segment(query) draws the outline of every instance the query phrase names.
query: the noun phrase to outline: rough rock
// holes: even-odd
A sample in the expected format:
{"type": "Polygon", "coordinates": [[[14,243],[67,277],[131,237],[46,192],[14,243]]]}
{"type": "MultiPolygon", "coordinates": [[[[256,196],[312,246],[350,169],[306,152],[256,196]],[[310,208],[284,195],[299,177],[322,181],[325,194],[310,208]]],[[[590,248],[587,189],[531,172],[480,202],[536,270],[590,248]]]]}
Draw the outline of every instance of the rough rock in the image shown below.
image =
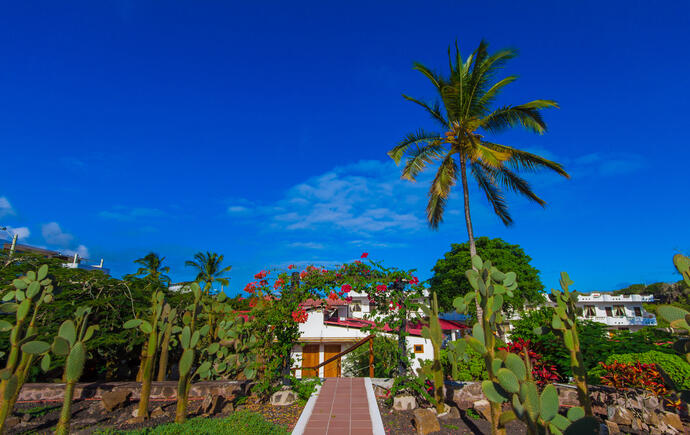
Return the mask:
{"type": "Polygon", "coordinates": [[[104,408],[108,412],[112,412],[113,410],[121,408],[127,405],[132,395],[132,391],[124,390],[120,389],[102,393],[101,402],[104,408]]]}
{"type": "Polygon", "coordinates": [[[271,396],[270,401],[271,405],[278,406],[283,406],[290,405],[298,401],[298,395],[294,391],[290,390],[282,390],[275,393],[271,396]]]}
{"type": "Polygon", "coordinates": [[[605,422],[608,429],[608,433],[611,435],[618,434],[622,433],[621,432],[617,423],[608,420],[605,422]]]}
{"type": "Polygon", "coordinates": [[[662,422],[665,424],[672,427],[677,430],[683,432],[684,430],[683,424],[678,414],[670,412],[664,412],[661,417],[662,422]]]}
{"type": "Polygon", "coordinates": [[[5,425],[7,428],[11,428],[21,423],[21,419],[15,416],[8,416],[5,421],[5,425]]]}
{"type": "Polygon", "coordinates": [[[473,383],[467,383],[460,388],[453,391],[453,401],[457,406],[460,409],[464,410],[472,408],[475,402],[485,399],[484,395],[481,389],[481,383],[477,382],[473,383]]]}
{"type": "Polygon", "coordinates": [[[228,414],[234,412],[234,406],[232,402],[228,402],[223,406],[222,413],[224,414],[228,414]]]}
{"type": "Polygon", "coordinates": [[[459,409],[453,406],[446,405],[447,409],[445,413],[439,415],[438,418],[441,420],[452,419],[456,419],[460,418],[460,414],[459,409]]]}
{"type": "Polygon", "coordinates": [[[489,401],[485,399],[482,399],[477,401],[473,403],[472,408],[480,413],[485,419],[490,421],[491,420],[491,416],[490,405],[489,401]]]}
{"type": "Polygon", "coordinates": [[[151,413],[150,417],[153,419],[155,418],[159,418],[167,415],[167,414],[163,409],[163,408],[159,406],[155,408],[154,409],[151,413]]]}
{"type": "Polygon", "coordinates": [[[414,396],[395,396],[393,402],[393,409],[397,411],[413,410],[417,408],[417,402],[414,396]]]}
{"type": "Polygon", "coordinates": [[[139,411],[138,407],[135,407],[132,411],[131,416],[134,418],[138,418],[139,416],[139,411]]]}
{"type": "Polygon", "coordinates": [[[416,428],[418,435],[426,435],[435,432],[440,431],[440,424],[437,417],[434,412],[430,409],[416,409],[413,411],[414,419],[414,424],[416,428]]]}
{"type": "Polygon", "coordinates": [[[203,400],[200,411],[201,411],[203,415],[208,416],[214,415],[221,412],[226,402],[225,398],[220,395],[211,395],[213,396],[208,396],[203,400]]]}
{"type": "Polygon", "coordinates": [[[644,407],[650,410],[657,409],[659,406],[659,401],[657,397],[655,396],[649,396],[644,399],[644,407]]]}
{"type": "Polygon", "coordinates": [[[27,413],[28,414],[23,414],[21,418],[21,421],[25,423],[30,421],[32,417],[31,415],[27,413]]]}
{"type": "Polygon", "coordinates": [[[612,421],[620,425],[631,426],[634,416],[631,411],[621,407],[613,406],[609,406],[607,412],[608,416],[608,420],[612,421]]]}

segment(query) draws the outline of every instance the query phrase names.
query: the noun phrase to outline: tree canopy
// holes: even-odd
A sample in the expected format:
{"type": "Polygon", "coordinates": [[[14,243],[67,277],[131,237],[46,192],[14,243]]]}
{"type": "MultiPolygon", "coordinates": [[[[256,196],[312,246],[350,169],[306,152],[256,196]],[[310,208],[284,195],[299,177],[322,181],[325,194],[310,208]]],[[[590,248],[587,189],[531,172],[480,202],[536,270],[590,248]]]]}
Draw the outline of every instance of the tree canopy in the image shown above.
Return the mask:
{"type": "MultiPolygon", "coordinates": [[[[520,310],[525,304],[534,305],[545,301],[543,293],[544,287],[540,279],[538,270],[529,264],[531,259],[519,245],[511,245],[499,238],[491,239],[484,237],[476,238],[477,253],[483,258],[490,260],[499,270],[516,272],[518,288],[514,293],[514,297],[506,299],[506,307],[510,310],[520,310]]],[[[472,269],[469,243],[451,244],[451,250],[445,253],[443,258],[439,259],[433,269],[434,275],[430,281],[430,288],[437,292],[440,310],[447,311],[453,310],[453,299],[473,291],[465,275],[466,270],[472,269]]]]}

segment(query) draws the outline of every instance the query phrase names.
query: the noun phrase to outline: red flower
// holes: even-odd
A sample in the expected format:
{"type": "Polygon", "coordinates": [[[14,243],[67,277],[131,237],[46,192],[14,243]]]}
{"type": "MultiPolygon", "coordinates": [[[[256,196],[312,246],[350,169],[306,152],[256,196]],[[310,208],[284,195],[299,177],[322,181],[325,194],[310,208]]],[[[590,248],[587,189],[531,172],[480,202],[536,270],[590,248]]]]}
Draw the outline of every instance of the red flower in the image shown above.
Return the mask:
{"type": "Polygon", "coordinates": [[[276,289],[276,290],[281,287],[284,283],[284,282],[281,277],[281,279],[278,279],[274,284],[274,289],[276,289]]]}
{"type": "Polygon", "coordinates": [[[357,260],[355,260],[354,263],[358,264],[362,264],[361,261],[357,260]]]}
{"type": "Polygon", "coordinates": [[[253,293],[256,289],[256,282],[252,282],[250,283],[248,283],[243,290],[249,293],[253,293]]]}
{"type": "Polygon", "coordinates": [[[306,271],[302,271],[300,274],[300,278],[303,279],[307,276],[307,272],[306,271]]]}
{"type": "Polygon", "coordinates": [[[351,303],[353,298],[349,296],[345,298],[345,300],[347,303],[351,303]]]}
{"type": "Polygon", "coordinates": [[[341,287],[341,291],[345,293],[349,293],[352,289],[351,285],[347,284],[345,284],[341,287]]]}
{"type": "Polygon", "coordinates": [[[249,307],[251,307],[251,308],[255,307],[257,303],[256,299],[252,298],[249,302],[249,307]]]}
{"type": "Polygon", "coordinates": [[[377,292],[385,292],[387,290],[387,286],[382,284],[376,287],[377,292]]]}
{"type": "Polygon", "coordinates": [[[419,283],[419,281],[417,277],[413,276],[411,280],[410,279],[410,284],[415,285],[419,283]]]}
{"type": "Polygon", "coordinates": [[[368,257],[368,253],[366,252],[362,253],[362,254],[360,258],[366,258],[368,257]]]}
{"type": "Polygon", "coordinates": [[[291,313],[291,315],[294,321],[298,323],[305,323],[308,318],[308,315],[304,309],[300,309],[295,311],[291,313]]]}
{"type": "Polygon", "coordinates": [[[338,297],[335,292],[330,292],[329,296],[327,297],[331,300],[333,300],[333,301],[338,299],[338,297]]]}
{"type": "Polygon", "coordinates": [[[294,264],[290,264],[288,267],[288,270],[290,270],[294,268],[295,267],[294,264]]]}
{"type": "Polygon", "coordinates": [[[268,274],[269,272],[262,270],[262,271],[254,275],[254,278],[257,279],[261,279],[265,278],[268,274]]]}

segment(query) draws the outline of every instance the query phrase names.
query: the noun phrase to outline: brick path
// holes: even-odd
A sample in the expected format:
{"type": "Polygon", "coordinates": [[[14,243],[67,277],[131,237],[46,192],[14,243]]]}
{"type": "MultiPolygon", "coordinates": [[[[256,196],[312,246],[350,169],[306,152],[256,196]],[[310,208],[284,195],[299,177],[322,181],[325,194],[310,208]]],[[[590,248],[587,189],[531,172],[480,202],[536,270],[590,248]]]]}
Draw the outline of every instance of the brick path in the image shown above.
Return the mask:
{"type": "Polygon", "coordinates": [[[327,378],[321,388],[313,410],[303,434],[308,435],[373,435],[372,425],[364,378],[327,378]]]}

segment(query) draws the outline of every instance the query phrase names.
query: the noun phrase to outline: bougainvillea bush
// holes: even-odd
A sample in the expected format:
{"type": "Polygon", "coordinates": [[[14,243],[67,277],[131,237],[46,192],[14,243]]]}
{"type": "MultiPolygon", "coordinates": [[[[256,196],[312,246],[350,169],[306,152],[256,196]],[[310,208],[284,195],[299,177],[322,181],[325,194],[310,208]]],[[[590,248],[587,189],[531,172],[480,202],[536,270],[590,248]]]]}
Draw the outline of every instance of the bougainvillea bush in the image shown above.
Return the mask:
{"type": "MultiPolygon", "coordinates": [[[[326,268],[310,265],[300,271],[292,264],[285,270],[262,270],[255,275],[253,280],[243,288],[247,295],[249,311],[244,314],[259,340],[255,349],[258,354],[256,359],[257,369],[255,392],[265,396],[275,391],[281,378],[287,377],[293,362],[290,358],[292,348],[299,338],[299,324],[307,321],[309,314],[301,304],[307,299],[320,300],[338,300],[352,301],[349,295],[352,291],[367,294],[372,305],[370,317],[373,322],[367,330],[371,333],[389,332],[403,341],[408,334],[406,325],[417,313],[422,287],[417,278],[412,275],[413,271],[406,271],[384,267],[381,263],[366,259],[366,252],[361,259],[333,268],[326,268]]],[[[396,356],[405,367],[409,367],[407,351],[396,356]]]]}

